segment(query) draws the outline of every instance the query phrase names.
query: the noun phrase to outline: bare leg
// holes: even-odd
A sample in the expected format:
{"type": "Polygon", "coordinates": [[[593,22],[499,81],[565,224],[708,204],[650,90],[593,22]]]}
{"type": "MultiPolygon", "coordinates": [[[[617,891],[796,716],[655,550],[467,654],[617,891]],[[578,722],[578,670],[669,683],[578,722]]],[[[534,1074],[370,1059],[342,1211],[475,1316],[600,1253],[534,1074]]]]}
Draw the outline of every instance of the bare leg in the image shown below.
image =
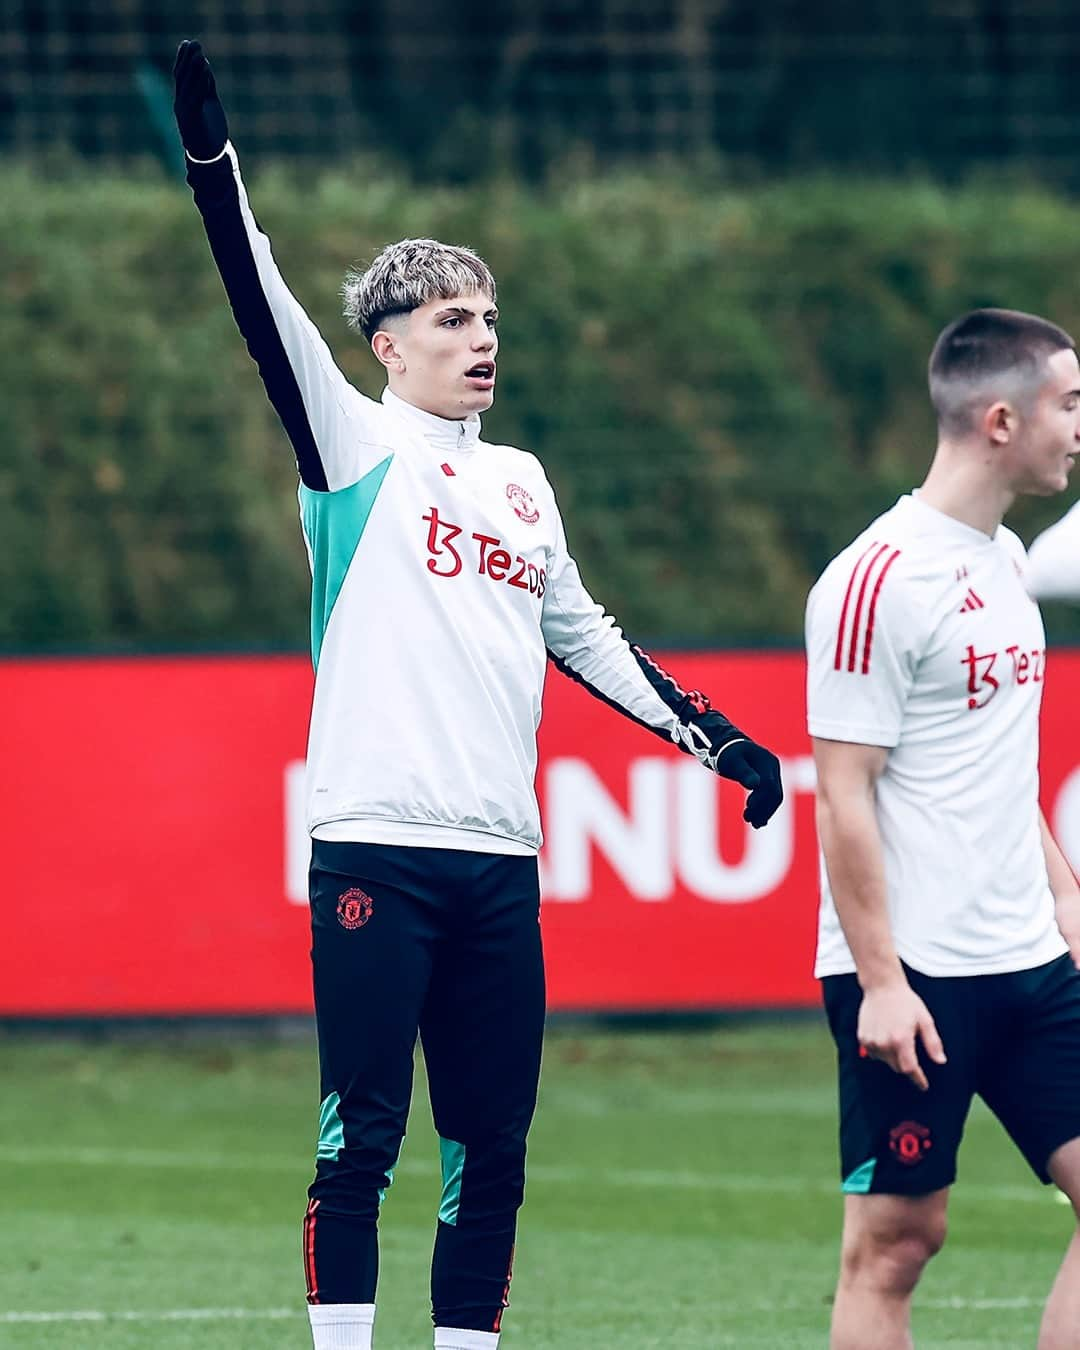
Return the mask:
{"type": "MultiPolygon", "coordinates": [[[[1038,1350],[1080,1350],[1080,1233],[1074,1232],[1051,1290],[1044,1312],[1038,1342],[1038,1350]]],[[[1051,1157],[1048,1169],[1053,1180],[1069,1198],[1076,1213],[1080,1216],[1080,1139],[1074,1139],[1059,1148],[1051,1157]]]]}
{"type": "Polygon", "coordinates": [[[911,1297],[925,1265],[944,1243],[948,1190],[943,1189],[925,1196],[853,1195],[846,1196],[840,1274],[833,1310],[830,1350],[903,1350],[913,1350],[910,1322],[911,1297]]]}

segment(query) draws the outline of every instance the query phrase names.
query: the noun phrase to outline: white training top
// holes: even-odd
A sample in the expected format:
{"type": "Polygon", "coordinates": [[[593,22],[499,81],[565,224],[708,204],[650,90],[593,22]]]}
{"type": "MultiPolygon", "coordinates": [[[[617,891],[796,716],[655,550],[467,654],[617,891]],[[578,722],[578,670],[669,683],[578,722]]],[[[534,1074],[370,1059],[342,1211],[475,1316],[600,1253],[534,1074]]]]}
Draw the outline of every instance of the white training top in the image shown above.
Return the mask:
{"type": "Polygon", "coordinates": [[[1046,599],[1080,601],[1080,501],[1057,522],[1038,535],[1032,543],[1028,557],[1027,581],[1029,592],[1037,599],[1046,599]]]}
{"type": "Polygon", "coordinates": [[[548,648],[620,707],[657,727],[674,727],[676,718],[648,684],[618,627],[587,594],[567,548],[555,497],[537,460],[525,451],[481,442],[479,418],[449,423],[384,393],[382,405],[364,399],[342,381],[343,423],[338,457],[325,457],[332,490],[324,494],[300,487],[303,526],[313,572],[313,645],[318,665],[308,755],[309,823],[316,837],[504,852],[535,852],[542,840],[533,780],[548,648]]]}
{"type": "MultiPolygon", "coordinates": [[[[1045,639],[1039,609],[1024,590],[1024,545],[1004,526],[992,538],[906,495],[830,563],[807,600],[808,728],[814,737],[890,748],[876,796],[892,935],[901,960],[931,976],[988,974],[1032,968],[1067,950],[1055,923],[1038,817],[1038,720],[1045,666],[1045,639]]],[[[816,975],[850,972],[856,969],[838,920],[823,858],[816,975]]]]}
{"type": "MultiPolygon", "coordinates": [[[[548,656],[596,695],[658,734],[691,751],[684,708],[707,713],[708,700],[684,690],[624,636],[586,591],[567,546],[555,496],[537,459],[525,451],[481,441],[479,417],[445,421],[385,393],[381,403],[365,397],[346,381],[321,337],[280,276],[268,242],[251,213],[231,144],[215,162],[189,163],[188,174],[234,313],[298,456],[301,518],[313,574],[311,649],[317,671],[308,747],[308,824],[316,838],[533,855],[542,841],[535,789],[536,737],[548,656]]],[[[723,736],[742,736],[721,718],[723,736]]]]}

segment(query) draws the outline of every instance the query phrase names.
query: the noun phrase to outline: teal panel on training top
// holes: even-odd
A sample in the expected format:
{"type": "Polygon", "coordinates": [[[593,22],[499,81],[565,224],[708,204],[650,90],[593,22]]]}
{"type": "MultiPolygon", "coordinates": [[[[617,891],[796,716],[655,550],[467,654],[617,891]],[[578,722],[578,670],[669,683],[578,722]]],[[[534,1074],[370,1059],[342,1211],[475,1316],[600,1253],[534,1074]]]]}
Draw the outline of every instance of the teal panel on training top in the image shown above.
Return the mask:
{"type": "Polygon", "coordinates": [[[338,1110],[340,1102],[339,1094],[334,1090],[321,1103],[319,1139],[317,1154],[318,1158],[337,1160],[344,1145],[343,1124],[338,1110]]]}
{"type": "Polygon", "coordinates": [[[320,493],[301,485],[302,522],[312,561],[311,639],[313,663],[317,670],[324,635],[347,572],[365,528],[372,508],[392,459],[390,455],[352,486],[334,492],[320,493]]]}
{"type": "Polygon", "coordinates": [[[440,1148],[443,1184],[442,1198],[438,1217],[440,1221],[450,1225],[457,1223],[465,1158],[465,1146],[461,1143],[440,1137],[440,1148]]]}
{"type": "Polygon", "coordinates": [[[857,1168],[844,1179],[842,1186],[842,1192],[848,1194],[869,1194],[876,1166],[876,1159],[872,1158],[857,1168]]]}

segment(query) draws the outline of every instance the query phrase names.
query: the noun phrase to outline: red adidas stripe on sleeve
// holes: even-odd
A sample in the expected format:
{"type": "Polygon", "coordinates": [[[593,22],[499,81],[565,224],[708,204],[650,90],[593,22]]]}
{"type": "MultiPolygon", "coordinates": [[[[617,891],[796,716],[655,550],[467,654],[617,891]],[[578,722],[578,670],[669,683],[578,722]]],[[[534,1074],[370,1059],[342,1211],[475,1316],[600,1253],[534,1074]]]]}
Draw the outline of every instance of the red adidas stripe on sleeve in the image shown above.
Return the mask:
{"type": "Polygon", "coordinates": [[[869,673],[877,601],[886,575],[900,553],[898,548],[891,553],[878,573],[872,596],[868,615],[862,660],[861,673],[865,675],[869,673]]]}
{"type": "Polygon", "coordinates": [[[868,674],[870,669],[877,603],[885,577],[902,550],[892,548],[888,543],[872,541],[855,562],[846,587],[840,615],[834,659],[834,669],[868,674]],[[856,599],[849,623],[853,595],[856,599]]]}

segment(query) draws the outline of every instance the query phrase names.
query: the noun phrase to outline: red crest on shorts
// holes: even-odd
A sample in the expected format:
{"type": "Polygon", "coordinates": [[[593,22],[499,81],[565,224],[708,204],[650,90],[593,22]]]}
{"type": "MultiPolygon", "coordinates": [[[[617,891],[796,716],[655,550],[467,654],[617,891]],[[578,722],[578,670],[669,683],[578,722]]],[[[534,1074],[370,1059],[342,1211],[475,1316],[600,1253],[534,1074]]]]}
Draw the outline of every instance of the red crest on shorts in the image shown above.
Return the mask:
{"type": "Polygon", "coordinates": [[[510,483],[506,489],[506,495],[516,515],[525,523],[534,524],[539,520],[539,513],[530,494],[518,484],[510,483]]]}
{"type": "Polygon", "coordinates": [[[355,929],[364,925],[373,913],[373,900],[359,888],[349,888],[339,898],[337,908],[338,921],[345,929],[355,929]]]}
{"type": "Polygon", "coordinates": [[[890,1149],[899,1162],[906,1166],[914,1166],[922,1162],[932,1146],[931,1130],[920,1122],[904,1121],[891,1129],[889,1135],[890,1149]]]}

